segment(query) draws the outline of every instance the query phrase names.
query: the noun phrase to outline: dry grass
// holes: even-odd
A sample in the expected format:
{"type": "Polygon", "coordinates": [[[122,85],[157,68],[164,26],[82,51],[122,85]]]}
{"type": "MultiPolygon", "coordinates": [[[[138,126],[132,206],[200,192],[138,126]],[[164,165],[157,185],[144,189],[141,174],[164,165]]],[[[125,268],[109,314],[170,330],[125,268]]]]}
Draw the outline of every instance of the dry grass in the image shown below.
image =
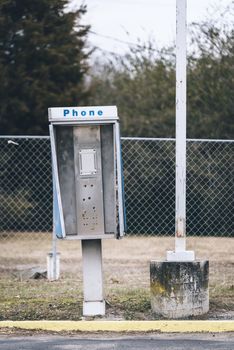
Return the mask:
{"type": "MultiPolygon", "coordinates": [[[[107,283],[115,283],[127,287],[145,287],[149,285],[149,264],[150,260],[161,260],[165,259],[167,250],[173,250],[174,239],[171,237],[129,237],[118,241],[111,239],[103,240],[103,265],[107,283]]],[[[188,238],[187,248],[195,251],[197,259],[208,259],[210,262],[210,281],[211,285],[222,284],[234,285],[234,275],[233,271],[234,263],[234,238],[196,237],[188,238]]],[[[46,267],[46,255],[51,249],[51,243],[49,235],[36,235],[36,239],[29,238],[26,234],[9,239],[4,239],[0,241],[1,245],[0,264],[1,271],[9,272],[16,269],[20,270],[36,266],[46,267]]],[[[68,278],[80,279],[82,266],[81,249],[80,241],[59,241],[58,246],[58,250],[61,254],[61,273],[68,278]]]]}
{"type": "MultiPolygon", "coordinates": [[[[2,301],[0,308],[0,318],[32,319],[39,319],[45,317],[53,319],[65,318],[78,319],[81,315],[82,285],[82,269],[81,246],[79,241],[59,241],[58,250],[61,254],[61,279],[55,283],[50,283],[46,281],[21,281],[16,277],[18,272],[28,268],[38,266],[46,268],[46,254],[52,249],[49,235],[36,234],[33,239],[24,233],[9,239],[1,239],[0,270],[0,297],[2,301]],[[76,310],[79,303],[79,311],[76,310]]],[[[150,318],[149,287],[149,260],[164,260],[167,250],[173,250],[174,239],[170,237],[128,237],[119,241],[113,240],[103,240],[103,263],[105,278],[105,286],[107,293],[107,297],[111,304],[116,306],[110,308],[112,313],[128,318],[150,318]]],[[[194,237],[188,239],[188,249],[194,250],[198,259],[210,259],[210,281],[211,307],[212,311],[223,310],[233,312],[234,308],[234,275],[233,271],[234,263],[233,249],[234,245],[234,238],[194,237]]]]}

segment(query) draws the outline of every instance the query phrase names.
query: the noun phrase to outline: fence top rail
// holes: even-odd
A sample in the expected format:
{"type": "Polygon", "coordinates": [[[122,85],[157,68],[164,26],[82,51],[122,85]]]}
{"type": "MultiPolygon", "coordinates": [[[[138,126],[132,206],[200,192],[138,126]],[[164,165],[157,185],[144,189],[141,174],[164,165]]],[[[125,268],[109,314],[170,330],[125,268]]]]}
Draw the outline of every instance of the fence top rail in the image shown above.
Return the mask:
{"type": "MultiPolygon", "coordinates": [[[[0,135],[0,139],[49,139],[49,136],[29,135],[0,135]]],[[[171,141],[175,142],[175,138],[157,138],[137,137],[121,137],[121,140],[144,141],[171,141]]],[[[234,140],[216,139],[187,139],[187,142],[215,142],[230,143],[234,143],[234,140]]]]}
{"type": "Polygon", "coordinates": [[[0,135],[0,139],[49,139],[49,136],[42,136],[34,135],[36,136],[32,135],[0,135]]]}
{"type": "MultiPolygon", "coordinates": [[[[122,140],[143,141],[174,141],[175,143],[176,139],[174,138],[154,138],[136,137],[121,137],[122,140]]],[[[187,142],[213,142],[234,143],[234,140],[216,139],[187,139],[187,142]]]]}

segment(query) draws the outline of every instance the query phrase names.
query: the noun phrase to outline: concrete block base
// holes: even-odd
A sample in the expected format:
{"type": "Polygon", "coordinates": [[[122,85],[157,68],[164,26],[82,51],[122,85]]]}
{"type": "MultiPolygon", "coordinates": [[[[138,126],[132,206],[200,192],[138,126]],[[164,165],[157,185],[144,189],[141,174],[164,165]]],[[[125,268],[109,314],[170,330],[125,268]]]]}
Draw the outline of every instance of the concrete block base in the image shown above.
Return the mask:
{"type": "Polygon", "coordinates": [[[153,313],[158,314],[170,319],[176,319],[205,314],[209,311],[209,289],[208,285],[209,277],[209,261],[191,261],[187,262],[169,261],[151,261],[150,266],[151,305],[153,313]]]}

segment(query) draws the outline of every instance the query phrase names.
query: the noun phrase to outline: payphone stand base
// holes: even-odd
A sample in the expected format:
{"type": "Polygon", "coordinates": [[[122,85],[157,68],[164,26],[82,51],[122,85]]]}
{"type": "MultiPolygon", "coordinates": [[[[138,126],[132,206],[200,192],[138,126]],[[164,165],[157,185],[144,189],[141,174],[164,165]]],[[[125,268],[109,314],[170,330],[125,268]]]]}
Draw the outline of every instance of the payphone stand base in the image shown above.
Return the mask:
{"type": "Polygon", "coordinates": [[[87,302],[84,301],[83,304],[83,316],[90,316],[101,315],[101,316],[105,315],[105,301],[87,302]]]}
{"type": "Polygon", "coordinates": [[[83,311],[83,315],[86,316],[105,315],[105,304],[103,286],[102,258],[102,243],[101,239],[93,239],[91,240],[82,240],[82,249],[83,271],[83,290],[84,294],[83,311]]]}

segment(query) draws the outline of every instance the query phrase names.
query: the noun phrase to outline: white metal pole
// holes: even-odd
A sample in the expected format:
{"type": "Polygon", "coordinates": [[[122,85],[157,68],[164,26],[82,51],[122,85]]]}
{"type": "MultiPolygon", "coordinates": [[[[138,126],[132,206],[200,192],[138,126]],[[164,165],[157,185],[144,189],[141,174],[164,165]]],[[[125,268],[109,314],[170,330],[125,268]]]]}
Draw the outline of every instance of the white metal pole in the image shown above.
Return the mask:
{"type": "Polygon", "coordinates": [[[175,235],[175,252],[171,251],[167,252],[167,260],[172,261],[187,261],[194,260],[194,251],[186,251],[186,71],[187,59],[186,48],[187,12],[187,0],[177,0],[176,3],[176,191],[175,196],[176,200],[175,207],[176,212],[175,219],[176,230],[175,235]]]}
{"type": "Polygon", "coordinates": [[[186,22],[186,6],[187,0],[177,0],[176,11],[176,219],[175,252],[184,251],[186,250],[186,31],[187,27],[186,22]]]}
{"type": "Polygon", "coordinates": [[[57,252],[57,241],[55,225],[55,190],[56,192],[54,181],[54,175],[53,178],[53,222],[52,241],[52,250],[47,256],[47,278],[51,281],[57,280],[59,277],[59,255],[57,252]]]}
{"type": "Polygon", "coordinates": [[[83,311],[83,315],[86,316],[105,315],[105,305],[103,285],[102,257],[102,243],[101,239],[94,239],[92,240],[82,240],[82,249],[83,271],[83,290],[84,294],[83,311]]]}
{"type": "MultiPolygon", "coordinates": [[[[52,242],[52,246],[53,264],[53,279],[56,280],[57,278],[57,239],[56,235],[55,220],[55,208],[54,199],[53,202],[53,225],[52,242]]],[[[55,186],[53,186],[53,191],[56,191],[55,186]]],[[[55,197],[54,193],[53,195],[53,199],[55,197]]]]}

